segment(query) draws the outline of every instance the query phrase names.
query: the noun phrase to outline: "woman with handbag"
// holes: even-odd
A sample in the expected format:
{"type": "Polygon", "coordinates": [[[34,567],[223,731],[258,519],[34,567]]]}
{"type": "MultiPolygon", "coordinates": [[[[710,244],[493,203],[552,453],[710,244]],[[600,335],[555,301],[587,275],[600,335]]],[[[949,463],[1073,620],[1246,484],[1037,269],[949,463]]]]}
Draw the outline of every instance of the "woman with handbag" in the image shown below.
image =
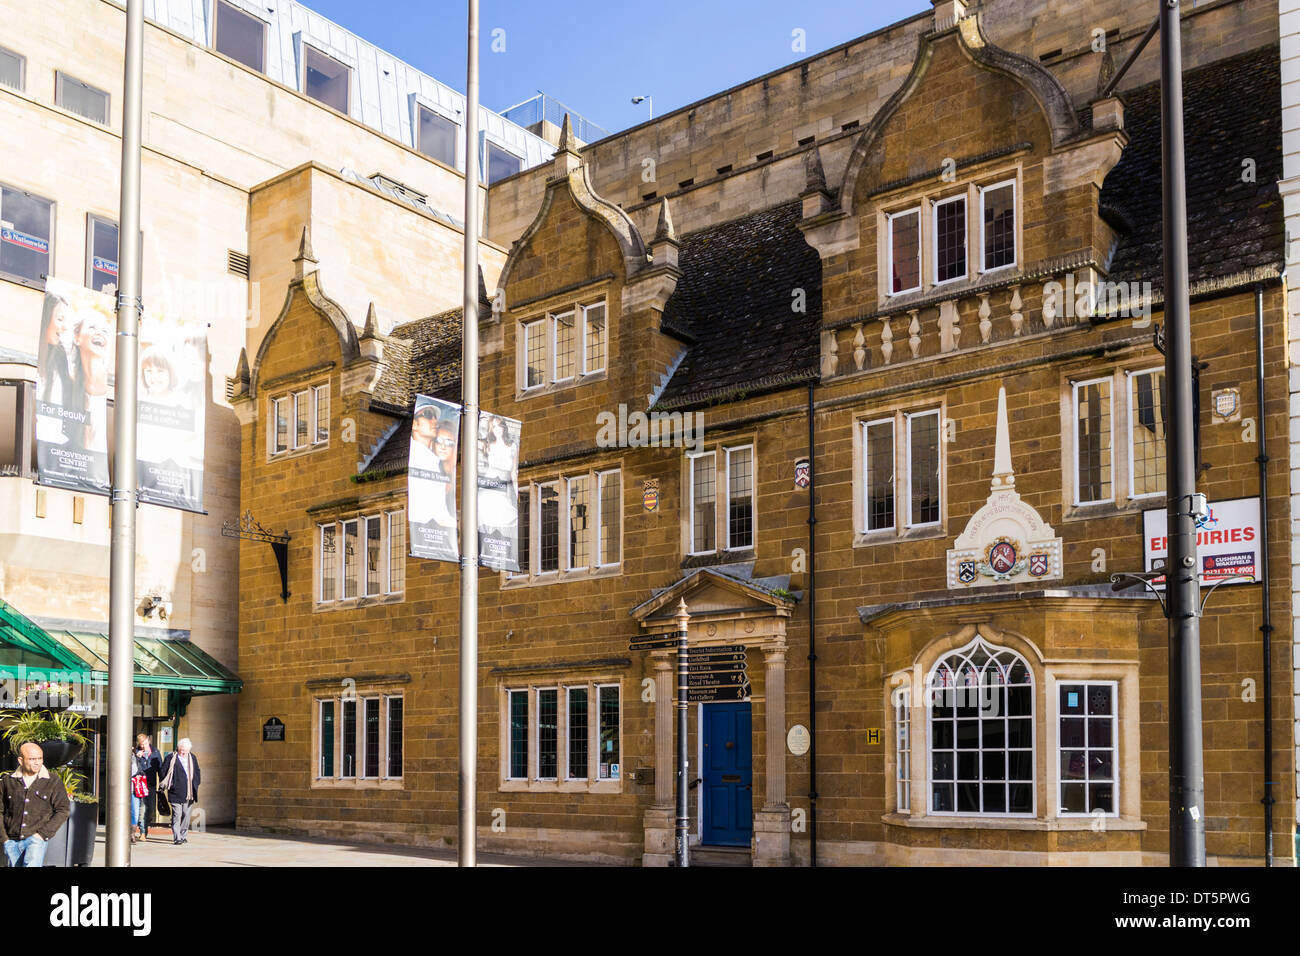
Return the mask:
{"type": "Polygon", "coordinates": [[[147,839],[149,809],[147,798],[150,792],[150,779],[155,779],[161,764],[160,755],[151,746],[150,738],[144,733],[137,735],[136,748],[132,753],[131,773],[132,843],[147,839]]]}

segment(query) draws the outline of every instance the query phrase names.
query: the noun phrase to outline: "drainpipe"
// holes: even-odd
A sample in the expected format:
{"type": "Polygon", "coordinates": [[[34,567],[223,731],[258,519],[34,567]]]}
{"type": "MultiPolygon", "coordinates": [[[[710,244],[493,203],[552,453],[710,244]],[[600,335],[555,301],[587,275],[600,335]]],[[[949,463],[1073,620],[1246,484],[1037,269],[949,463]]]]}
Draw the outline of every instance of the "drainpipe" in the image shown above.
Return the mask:
{"type": "Polygon", "coordinates": [[[808,535],[808,553],[809,665],[809,826],[811,867],[817,867],[817,818],[816,751],[817,745],[816,722],[816,606],[816,593],[815,578],[816,560],[815,511],[817,471],[814,459],[814,384],[810,382],[808,388],[808,409],[807,413],[809,476],[808,535]]]}
{"type": "Polygon", "coordinates": [[[1273,742],[1272,727],[1271,623],[1269,559],[1267,467],[1269,460],[1266,449],[1263,308],[1263,284],[1257,283],[1255,289],[1257,410],[1258,422],[1258,490],[1260,501],[1260,564],[1262,624],[1260,628],[1262,643],[1264,717],[1264,795],[1261,801],[1264,807],[1265,839],[1265,865],[1270,868],[1273,863],[1273,789],[1276,785],[1272,771],[1273,742]]]}

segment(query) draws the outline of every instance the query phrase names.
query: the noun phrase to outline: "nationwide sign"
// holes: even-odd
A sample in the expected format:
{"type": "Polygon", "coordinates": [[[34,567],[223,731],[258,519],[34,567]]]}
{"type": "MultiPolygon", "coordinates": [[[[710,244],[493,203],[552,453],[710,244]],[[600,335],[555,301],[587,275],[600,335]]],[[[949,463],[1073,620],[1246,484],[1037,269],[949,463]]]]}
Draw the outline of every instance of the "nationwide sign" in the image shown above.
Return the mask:
{"type": "MultiPolygon", "coordinates": [[[[1259,540],[1260,514],[1259,497],[1250,497],[1210,503],[1207,517],[1197,523],[1197,556],[1201,584],[1211,584],[1236,577],[1244,579],[1233,583],[1251,583],[1258,579],[1260,561],[1259,540]]],[[[1166,508],[1143,511],[1143,539],[1145,569],[1149,571],[1166,567],[1168,549],[1166,508]]],[[[1153,585],[1164,586],[1164,576],[1153,580],[1153,585]]]]}

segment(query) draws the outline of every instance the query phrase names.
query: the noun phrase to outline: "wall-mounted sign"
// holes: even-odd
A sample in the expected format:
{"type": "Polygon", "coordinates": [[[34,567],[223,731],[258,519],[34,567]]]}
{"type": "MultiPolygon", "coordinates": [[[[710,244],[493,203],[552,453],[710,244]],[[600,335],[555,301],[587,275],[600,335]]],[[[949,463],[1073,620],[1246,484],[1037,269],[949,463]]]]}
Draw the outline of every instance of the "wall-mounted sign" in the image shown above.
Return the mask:
{"type": "Polygon", "coordinates": [[[808,458],[801,458],[795,461],[795,475],[794,482],[796,489],[805,489],[809,487],[811,476],[811,466],[808,458]]]}
{"type": "Polygon", "coordinates": [[[173,728],[170,726],[163,726],[159,728],[158,735],[159,746],[170,745],[173,741],[173,728]]]}
{"type": "Polygon", "coordinates": [[[659,479],[645,479],[643,482],[643,507],[646,512],[654,512],[658,510],[659,500],[659,479]]]}
{"type": "Polygon", "coordinates": [[[263,724],[263,741],[266,742],[270,741],[281,742],[285,741],[285,725],[278,717],[271,717],[263,724]]]}
{"type": "MultiPolygon", "coordinates": [[[[1260,507],[1258,496],[1210,503],[1209,513],[1197,526],[1197,551],[1200,579],[1204,585],[1239,576],[1245,580],[1232,583],[1251,583],[1257,579],[1260,561],[1259,544],[1260,507]]],[[[1168,549],[1166,508],[1143,511],[1143,541],[1145,570],[1153,570],[1165,567],[1168,549]]],[[[1151,583],[1162,587],[1165,580],[1162,576],[1151,583]]]]}
{"type": "Polygon", "coordinates": [[[787,745],[791,754],[795,756],[802,756],[808,752],[810,748],[811,739],[807,728],[800,724],[795,724],[789,731],[787,735],[787,745]]]}

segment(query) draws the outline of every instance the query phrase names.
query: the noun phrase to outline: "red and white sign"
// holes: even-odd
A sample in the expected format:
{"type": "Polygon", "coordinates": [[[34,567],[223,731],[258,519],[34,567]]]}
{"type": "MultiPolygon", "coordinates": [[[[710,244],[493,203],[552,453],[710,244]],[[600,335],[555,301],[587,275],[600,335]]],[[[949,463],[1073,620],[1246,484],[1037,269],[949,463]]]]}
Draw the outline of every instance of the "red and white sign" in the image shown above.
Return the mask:
{"type": "MultiPolygon", "coordinates": [[[[1208,516],[1197,527],[1197,552],[1201,584],[1208,584],[1234,577],[1247,579],[1232,583],[1251,583],[1257,580],[1260,561],[1259,544],[1260,507],[1258,496],[1210,503],[1208,516]]],[[[1143,513],[1144,557],[1146,571],[1165,567],[1168,552],[1166,508],[1148,510],[1143,513]]],[[[1152,583],[1161,585],[1165,582],[1162,576],[1152,583]]]]}

